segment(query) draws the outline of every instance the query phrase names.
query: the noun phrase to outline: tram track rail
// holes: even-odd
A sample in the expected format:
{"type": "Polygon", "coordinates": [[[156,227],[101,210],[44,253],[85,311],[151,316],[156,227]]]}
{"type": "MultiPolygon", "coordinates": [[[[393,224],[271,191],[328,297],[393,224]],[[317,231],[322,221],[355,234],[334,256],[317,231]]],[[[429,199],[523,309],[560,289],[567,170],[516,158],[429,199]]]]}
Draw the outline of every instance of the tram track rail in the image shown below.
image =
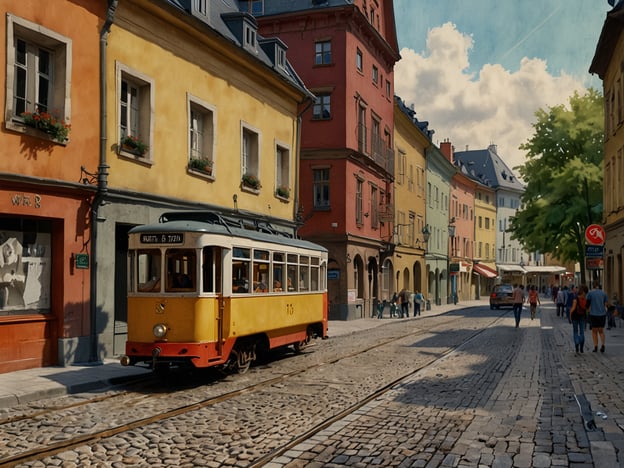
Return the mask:
{"type": "MultiPolygon", "coordinates": [[[[294,370],[279,375],[241,388],[184,405],[179,405],[159,413],[137,419],[111,427],[33,448],[0,459],[0,467],[11,467],[32,461],[39,460],[86,445],[96,443],[101,440],[151,424],[203,409],[248,394],[259,391],[322,367],[332,365],[379,349],[409,338],[417,338],[432,332],[432,328],[423,329],[419,328],[352,351],[294,370]]],[[[358,400],[355,404],[332,416],[258,459],[251,466],[262,466],[340,420],[353,413],[370,402],[388,392],[406,378],[432,366],[474,339],[504,318],[505,313],[491,319],[488,326],[475,331],[460,342],[447,348],[422,364],[379,388],[367,396],[358,400]]],[[[117,394],[103,396],[14,418],[10,418],[0,422],[0,429],[7,424],[38,418],[87,405],[107,402],[125,398],[136,398],[138,392],[124,391],[117,394]]],[[[456,316],[436,323],[435,328],[444,330],[456,320],[456,316]]],[[[164,398],[171,395],[170,394],[140,395],[145,401],[154,398],[164,398]]]]}

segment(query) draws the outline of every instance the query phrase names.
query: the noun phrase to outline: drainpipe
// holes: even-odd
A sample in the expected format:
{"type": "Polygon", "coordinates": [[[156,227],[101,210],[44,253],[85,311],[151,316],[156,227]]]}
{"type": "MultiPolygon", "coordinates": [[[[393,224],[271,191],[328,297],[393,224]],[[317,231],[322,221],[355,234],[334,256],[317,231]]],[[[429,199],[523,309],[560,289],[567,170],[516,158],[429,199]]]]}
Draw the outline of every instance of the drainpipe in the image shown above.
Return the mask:
{"type": "Polygon", "coordinates": [[[296,121],[296,151],[297,153],[295,159],[295,176],[293,194],[294,194],[293,217],[295,224],[295,237],[298,237],[298,230],[303,224],[303,214],[300,210],[300,199],[299,195],[300,185],[300,168],[301,146],[301,139],[302,119],[303,115],[312,105],[314,102],[311,98],[307,105],[298,115],[296,121]]]}
{"type": "Polygon", "coordinates": [[[106,84],[107,40],[119,0],[108,0],[108,6],[105,22],[100,32],[100,136],[99,163],[97,173],[97,189],[91,207],[91,257],[90,280],[90,352],[89,361],[94,363],[99,362],[97,323],[97,271],[98,267],[97,256],[98,211],[102,205],[107,193],[107,180],[109,167],[106,160],[107,128],[106,124],[107,118],[106,84]]]}

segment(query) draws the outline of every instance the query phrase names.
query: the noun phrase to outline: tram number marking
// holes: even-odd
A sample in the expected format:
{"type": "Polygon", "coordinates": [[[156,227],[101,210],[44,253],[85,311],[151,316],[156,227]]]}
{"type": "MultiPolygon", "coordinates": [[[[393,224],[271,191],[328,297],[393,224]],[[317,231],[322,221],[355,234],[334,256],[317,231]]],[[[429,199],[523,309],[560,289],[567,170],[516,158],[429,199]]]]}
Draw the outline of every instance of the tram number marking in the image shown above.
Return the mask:
{"type": "Polygon", "coordinates": [[[184,242],[184,234],[180,233],[163,233],[159,234],[141,234],[140,241],[145,244],[180,244],[184,242]]]}
{"type": "Polygon", "coordinates": [[[292,316],[294,315],[294,305],[292,304],[286,304],[286,311],[287,315],[292,316]]]}

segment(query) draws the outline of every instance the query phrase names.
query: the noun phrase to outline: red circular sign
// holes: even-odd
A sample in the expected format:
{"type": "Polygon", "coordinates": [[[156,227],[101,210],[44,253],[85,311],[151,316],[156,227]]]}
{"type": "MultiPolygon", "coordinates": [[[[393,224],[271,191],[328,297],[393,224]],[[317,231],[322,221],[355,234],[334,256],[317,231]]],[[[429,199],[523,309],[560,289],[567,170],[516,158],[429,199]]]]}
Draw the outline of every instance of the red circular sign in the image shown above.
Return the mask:
{"type": "Polygon", "coordinates": [[[586,229],[585,234],[586,240],[589,244],[594,245],[603,245],[605,242],[606,236],[604,228],[602,226],[595,224],[590,224],[586,229]]]}

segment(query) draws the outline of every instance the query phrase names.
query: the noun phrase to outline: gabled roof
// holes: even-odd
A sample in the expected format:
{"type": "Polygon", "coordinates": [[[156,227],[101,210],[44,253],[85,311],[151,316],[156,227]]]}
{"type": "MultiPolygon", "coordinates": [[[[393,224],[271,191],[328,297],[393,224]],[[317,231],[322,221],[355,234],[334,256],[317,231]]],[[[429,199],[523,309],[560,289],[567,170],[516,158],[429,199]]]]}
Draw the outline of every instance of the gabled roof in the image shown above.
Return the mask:
{"type": "Polygon", "coordinates": [[[520,192],[524,191],[524,185],[496,152],[496,145],[490,145],[487,149],[456,152],[454,154],[455,163],[462,172],[473,179],[483,184],[491,187],[497,189],[501,188],[520,192]]]}
{"type": "Polygon", "coordinates": [[[281,41],[273,39],[265,39],[257,35],[257,48],[252,51],[247,49],[244,45],[244,29],[241,23],[246,23],[257,31],[257,20],[250,14],[240,12],[237,0],[230,0],[208,1],[206,15],[201,14],[196,8],[194,0],[162,0],[166,3],[203,23],[215,33],[247,53],[252,60],[257,60],[280,75],[284,79],[299,89],[309,97],[313,98],[312,94],[305,86],[288,60],[282,67],[278,65],[274,48],[278,46],[286,50],[287,46],[281,41]]]}
{"type": "Polygon", "coordinates": [[[590,73],[597,74],[603,80],[611,61],[612,56],[615,51],[617,42],[624,29],[624,1],[619,0],[613,9],[607,14],[589,70],[590,73]]]}

